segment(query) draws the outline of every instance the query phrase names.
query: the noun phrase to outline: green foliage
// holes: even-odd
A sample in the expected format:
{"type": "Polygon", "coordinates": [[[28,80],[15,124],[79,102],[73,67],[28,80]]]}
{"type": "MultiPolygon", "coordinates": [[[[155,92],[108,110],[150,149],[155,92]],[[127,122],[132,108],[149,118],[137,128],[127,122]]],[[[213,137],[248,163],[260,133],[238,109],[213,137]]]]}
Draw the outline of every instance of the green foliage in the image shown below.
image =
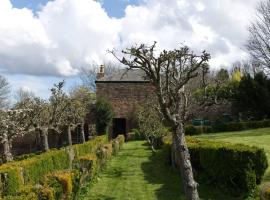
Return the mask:
{"type": "Polygon", "coordinates": [[[257,73],[253,79],[249,74],[248,74],[242,77],[241,81],[239,82],[239,86],[236,94],[235,101],[235,107],[245,115],[243,117],[249,118],[251,117],[256,119],[260,119],[264,117],[265,116],[270,117],[270,80],[267,76],[262,73],[257,73]]]}
{"type": "MultiPolygon", "coordinates": [[[[234,144],[222,142],[216,142],[204,140],[199,140],[191,137],[187,137],[187,141],[189,150],[191,155],[191,160],[193,168],[197,171],[204,176],[204,180],[209,184],[227,188],[228,190],[237,195],[245,195],[253,192],[257,184],[260,184],[265,171],[268,166],[266,155],[263,149],[248,146],[239,144],[234,144]]],[[[171,141],[167,138],[164,142],[164,150],[166,150],[168,154],[166,155],[170,156],[170,149],[171,141]]]]}
{"type": "Polygon", "coordinates": [[[20,188],[20,189],[18,188],[15,194],[14,192],[14,195],[10,195],[6,196],[4,195],[2,199],[0,195],[0,199],[3,200],[35,200],[39,199],[38,196],[37,191],[38,191],[37,187],[34,187],[30,185],[27,185],[20,188]]]}
{"type": "Polygon", "coordinates": [[[265,184],[262,188],[261,193],[261,200],[270,200],[270,183],[265,184]]]}
{"type": "Polygon", "coordinates": [[[51,173],[58,170],[65,169],[69,168],[69,157],[65,149],[61,149],[63,150],[57,150],[51,151],[47,153],[36,156],[29,159],[24,160],[19,163],[23,168],[24,180],[26,183],[33,184],[37,183],[41,181],[44,175],[51,173]]]}
{"type": "Polygon", "coordinates": [[[98,134],[103,134],[105,133],[107,128],[110,124],[112,122],[113,114],[113,110],[111,105],[109,101],[103,98],[99,99],[98,100],[96,103],[96,130],[98,134]]]}
{"type": "MultiPolygon", "coordinates": [[[[69,156],[68,149],[62,149],[60,150],[53,150],[49,152],[34,156],[24,160],[8,163],[0,166],[0,174],[2,178],[0,182],[0,190],[2,194],[8,195],[12,195],[22,187],[22,183],[29,184],[36,184],[40,183],[43,178],[46,174],[52,173],[60,170],[69,169],[71,160],[69,156]]],[[[106,143],[108,139],[104,136],[101,136],[83,144],[77,145],[70,147],[74,150],[76,158],[91,153],[96,152],[97,148],[106,143]]]]}
{"type": "Polygon", "coordinates": [[[212,126],[197,126],[189,125],[185,126],[185,131],[186,135],[197,135],[205,133],[213,133],[224,132],[241,131],[245,130],[261,128],[270,127],[270,120],[264,120],[260,121],[255,121],[239,122],[223,123],[215,124],[212,126]]]}
{"type": "Polygon", "coordinates": [[[48,188],[52,188],[54,194],[52,195],[56,198],[54,199],[71,199],[72,196],[73,184],[72,178],[73,180],[73,173],[70,171],[58,171],[60,172],[55,172],[46,176],[44,182],[44,184],[45,188],[50,187],[48,188]]]}
{"type": "Polygon", "coordinates": [[[75,154],[77,158],[94,152],[104,144],[108,142],[108,140],[107,136],[103,135],[105,136],[100,136],[96,137],[94,140],[91,140],[82,144],[74,145],[72,146],[75,151],[75,154]]]}
{"type": "Polygon", "coordinates": [[[144,134],[142,133],[137,129],[133,129],[132,128],[131,133],[128,134],[128,139],[129,141],[138,140],[145,140],[146,139],[144,134]]]}
{"type": "Polygon", "coordinates": [[[64,149],[56,150],[30,157],[24,160],[8,163],[0,166],[0,190],[1,194],[10,199],[21,199],[31,197],[37,194],[41,200],[68,199],[72,199],[79,191],[82,183],[88,180],[91,181],[97,174],[99,169],[104,166],[106,162],[110,157],[121,149],[125,140],[124,136],[120,135],[109,144],[106,136],[100,136],[83,144],[74,145],[64,149]],[[25,184],[30,185],[42,184],[42,187],[35,191],[21,192],[25,185],[25,184]],[[71,163],[74,169],[70,171],[71,163]],[[71,155],[70,152],[74,152],[71,155]],[[10,195],[13,197],[8,197],[10,195]]]}
{"type": "Polygon", "coordinates": [[[21,172],[19,166],[17,166],[12,163],[13,164],[7,165],[2,165],[0,168],[0,194],[7,195],[11,195],[16,194],[17,191],[20,190],[23,184],[23,177],[21,176],[21,172]]]}
{"type": "Polygon", "coordinates": [[[134,130],[134,139],[139,140],[143,139],[147,139],[151,146],[152,146],[152,150],[159,147],[159,142],[161,138],[168,134],[168,132],[166,128],[163,124],[163,116],[159,113],[159,109],[156,102],[152,100],[150,101],[145,102],[145,104],[137,108],[136,117],[138,124],[138,130],[134,130]]]}

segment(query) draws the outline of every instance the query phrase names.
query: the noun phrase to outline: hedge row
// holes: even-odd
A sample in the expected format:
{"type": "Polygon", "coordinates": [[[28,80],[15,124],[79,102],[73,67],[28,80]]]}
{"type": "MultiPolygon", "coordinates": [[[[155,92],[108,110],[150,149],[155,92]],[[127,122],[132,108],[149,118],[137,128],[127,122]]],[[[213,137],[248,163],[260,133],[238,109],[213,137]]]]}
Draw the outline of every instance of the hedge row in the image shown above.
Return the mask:
{"type": "MultiPolygon", "coordinates": [[[[256,147],[252,147],[244,145],[210,141],[201,140],[195,139],[191,137],[187,137],[188,148],[190,152],[192,165],[194,170],[202,177],[204,182],[213,185],[217,185],[222,188],[226,188],[234,194],[239,195],[243,195],[251,193],[261,181],[265,171],[268,167],[267,158],[264,150],[256,147]]],[[[167,152],[170,157],[171,143],[168,139],[163,142],[165,143],[164,147],[167,152]]],[[[179,162],[175,164],[179,164],[179,162]]]]}
{"type": "Polygon", "coordinates": [[[1,196],[5,199],[46,199],[50,200],[57,199],[73,199],[78,192],[81,185],[87,180],[93,179],[100,168],[104,166],[107,159],[118,152],[124,142],[124,136],[120,136],[108,144],[106,136],[100,136],[86,143],[72,146],[59,150],[53,150],[47,153],[35,156],[25,160],[8,163],[0,166],[0,188],[1,196]]]}
{"type": "Polygon", "coordinates": [[[218,124],[211,126],[198,126],[188,125],[185,127],[185,131],[187,135],[198,135],[204,133],[216,133],[220,132],[239,131],[251,129],[261,128],[270,127],[270,120],[263,120],[261,121],[257,121],[239,122],[233,122],[225,124],[225,123],[218,124]]]}

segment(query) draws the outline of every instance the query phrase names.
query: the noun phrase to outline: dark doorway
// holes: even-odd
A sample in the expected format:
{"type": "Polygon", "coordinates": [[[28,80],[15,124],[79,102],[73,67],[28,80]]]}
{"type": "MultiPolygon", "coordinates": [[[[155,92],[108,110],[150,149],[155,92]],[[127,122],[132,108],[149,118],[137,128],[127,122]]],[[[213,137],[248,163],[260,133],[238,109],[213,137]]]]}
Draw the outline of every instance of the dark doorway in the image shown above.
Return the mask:
{"type": "Polygon", "coordinates": [[[124,118],[114,118],[113,121],[113,133],[112,137],[113,139],[117,137],[117,136],[121,134],[125,136],[126,136],[126,119],[124,118]]]}

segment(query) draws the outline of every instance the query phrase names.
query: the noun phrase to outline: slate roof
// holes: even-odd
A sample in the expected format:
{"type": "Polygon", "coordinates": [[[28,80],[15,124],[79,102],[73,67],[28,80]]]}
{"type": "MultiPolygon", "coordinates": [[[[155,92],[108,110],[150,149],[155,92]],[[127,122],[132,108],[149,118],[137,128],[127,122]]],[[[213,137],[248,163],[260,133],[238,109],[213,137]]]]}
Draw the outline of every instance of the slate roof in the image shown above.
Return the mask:
{"type": "Polygon", "coordinates": [[[139,69],[122,69],[118,72],[116,72],[111,75],[103,77],[95,81],[99,83],[106,82],[104,83],[115,82],[149,82],[149,81],[146,77],[146,76],[145,72],[139,69]]]}

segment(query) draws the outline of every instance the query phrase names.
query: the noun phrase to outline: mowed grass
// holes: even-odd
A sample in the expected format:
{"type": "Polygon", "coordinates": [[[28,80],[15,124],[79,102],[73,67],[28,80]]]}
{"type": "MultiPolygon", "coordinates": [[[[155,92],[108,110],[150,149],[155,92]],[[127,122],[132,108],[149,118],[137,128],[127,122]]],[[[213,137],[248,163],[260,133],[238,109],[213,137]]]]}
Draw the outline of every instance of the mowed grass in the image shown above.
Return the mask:
{"type": "MultiPolygon", "coordinates": [[[[133,142],[129,142],[124,145],[124,149],[115,157],[110,161],[107,166],[101,174],[97,182],[90,187],[85,195],[84,199],[88,200],[184,200],[184,194],[179,173],[169,168],[164,154],[160,151],[154,154],[152,152],[147,144],[142,141],[135,141],[133,142]]],[[[200,184],[199,191],[201,199],[224,200],[231,200],[234,198],[227,196],[221,192],[200,184]]]]}
{"type": "MultiPolygon", "coordinates": [[[[194,137],[202,139],[213,140],[218,141],[222,141],[234,143],[244,144],[252,146],[256,146],[264,149],[267,155],[268,160],[268,164],[270,165],[270,132],[270,128],[264,128],[262,129],[257,129],[245,131],[237,132],[230,132],[211,134],[207,134],[198,136],[194,136],[194,137]]],[[[264,177],[263,182],[270,182],[270,167],[269,165],[264,177]]]]}

